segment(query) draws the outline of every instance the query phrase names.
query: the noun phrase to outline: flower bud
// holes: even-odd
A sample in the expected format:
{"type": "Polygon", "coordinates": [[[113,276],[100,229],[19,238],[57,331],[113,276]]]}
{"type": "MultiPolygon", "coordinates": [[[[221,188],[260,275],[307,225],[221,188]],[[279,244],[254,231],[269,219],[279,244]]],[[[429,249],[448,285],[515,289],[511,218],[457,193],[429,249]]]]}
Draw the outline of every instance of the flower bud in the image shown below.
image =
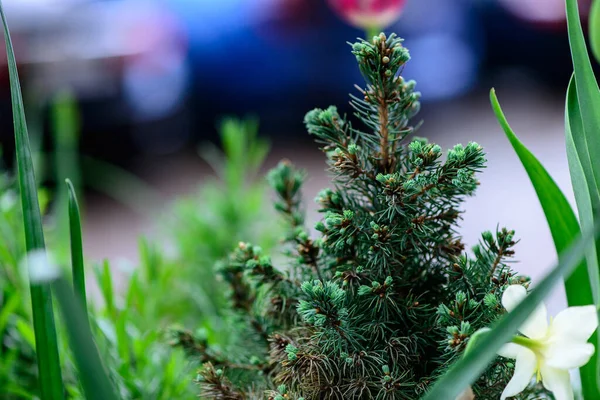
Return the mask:
{"type": "Polygon", "coordinates": [[[364,29],[384,29],[390,25],[399,18],[406,4],[406,0],[328,0],[331,7],[343,20],[356,27],[364,29]]]}

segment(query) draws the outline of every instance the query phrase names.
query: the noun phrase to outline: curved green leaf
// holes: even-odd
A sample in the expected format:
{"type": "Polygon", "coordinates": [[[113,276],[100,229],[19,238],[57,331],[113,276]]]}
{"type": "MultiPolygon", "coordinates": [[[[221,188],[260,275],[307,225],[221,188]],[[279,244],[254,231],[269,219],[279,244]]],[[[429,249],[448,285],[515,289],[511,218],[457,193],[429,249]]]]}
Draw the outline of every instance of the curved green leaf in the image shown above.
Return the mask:
{"type": "Polygon", "coordinates": [[[61,277],[54,281],[52,285],[63,315],[68,333],[73,354],[79,371],[78,375],[85,393],[85,398],[89,400],[117,400],[118,398],[103,366],[90,329],[85,311],[82,306],[82,304],[74,294],[66,280],[61,277]]]}
{"type": "MultiPolygon", "coordinates": [[[[588,54],[580,20],[577,0],[566,0],[566,7],[568,31],[573,63],[577,98],[581,116],[582,128],[582,134],[588,149],[590,160],[600,160],[600,90],[596,81],[588,54]]],[[[592,174],[594,178],[596,188],[600,188],[600,164],[596,163],[591,165],[592,174]]]]}
{"type": "MultiPolygon", "coordinates": [[[[580,233],[580,228],[575,214],[567,199],[550,175],[539,161],[523,144],[513,132],[504,115],[498,101],[494,90],[492,88],[490,95],[493,110],[510,143],[517,154],[527,173],[535,190],[547,220],[557,253],[562,253],[580,233]]],[[[582,263],[565,282],[568,300],[570,305],[586,305],[593,304],[593,298],[588,276],[586,263],[582,263]]]]}
{"type": "MultiPolygon", "coordinates": [[[[556,250],[559,255],[580,235],[580,229],[576,215],[565,196],[544,167],[516,136],[509,125],[501,109],[494,90],[490,94],[493,109],[500,124],[523,165],[535,190],[547,220],[556,250]]],[[[597,291],[597,269],[593,268],[588,272],[588,265],[584,260],[570,276],[565,279],[565,290],[569,306],[577,306],[595,304],[595,291],[597,291]]],[[[595,375],[596,371],[597,356],[595,353],[590,362],[580,369],[583,390],[586,398],[600,399],[600,393],[597,388],[595,375]]],[[[587,186],[584,181],[576,190],[582,191],[580,203],[585,203],[583,196],[589,198],[587,186]]],[[[591,229],[594,220],[586,215],[587,220],[583,228],[591,229]]],[[[589,340],[597,345],[598,341],[596,334],[589,340]]],[[[573,165],[571,171],[577,175],[577,165],[573,165]]],[[[595,268],[595,262],[593,257],[590,261],[595,268]]],[[[594,252],[593,246],[589,251],[594,252]]]]}
{"type": "Polygon", "coordinates": [[[79,207],[75,190],[71,181],[67,178],[66,183],[68,191],[68,209],[70,233],[71,252],[72,272],[73,286],[76,294],[82,302],[84,310],[87,310],[86,290],[84,266],[82,235],[81,221],[79,207]]]}
{"type": "MultiPolygon", "coordinates": [[[[593,226],[600,202],[600,198],[592,176],[591,167],[591,162],[583,136],[582,122],[578,104],[574,79],[572,78],[568,88],[565,115],[565,127],[567,154],[572,183],[579,213],[582,229],[587,230],[593,226]]],[[[581,370],[582,388],[589,398],[600,398],[598,375],[600,368],[599,360],[596,353],[591,361],[581,370]]],[[[589,279],[594,296],[595,304],[599,304],[599,284],[600,286],[598,251],[600,247],[600,241],[597,239],[595,247],[590,248],[587,255],[587,263],[589,279]]],[[[589,340],[600,348],[598,333],[596,332],[589,340]]]]}
{"type": "MultiPolygon", "coordinates": [[[[0,4],[0,16],[2,20],[7,54],[14,127],[17,166],[25,232],[26,246],[27,251],[45,248],[44,238],[41,215],[38,200],[37,188],[27,129],[22,96],[15,57],[9,30],[1,1],[0,4]]],[[[50,287],[46,284],[40,285],[31,285],[31,297],[38,367],[42,400],[59,400],[64,398],[62,378],[59,358],[50,287]]]]}

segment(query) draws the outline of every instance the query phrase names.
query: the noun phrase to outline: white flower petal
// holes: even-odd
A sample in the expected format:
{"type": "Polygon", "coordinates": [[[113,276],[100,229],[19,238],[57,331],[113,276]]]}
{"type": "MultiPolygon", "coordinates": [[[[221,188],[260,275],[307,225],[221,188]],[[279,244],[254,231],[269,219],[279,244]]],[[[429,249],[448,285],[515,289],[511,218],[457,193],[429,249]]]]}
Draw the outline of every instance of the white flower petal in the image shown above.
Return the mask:
{"type": "Polygon", "coordinates": [[[586,364],[594,353],[595,349],[593,345],[589,343],[583,343],[570,341],[561,341],[549,345],[544,355],[545,357],[545,361],[550,367],[559,368],[565,370],[576,368],[578,368],[586,364]]]}
{"type": "Polygon", "coordinates": [[[552,392],[556,400],[574,400],[573,390],[571,384],[569,371],[555,368],[543,363],[540,370],[544,387],[552,392]]]}
{"type": "Polygon", "coordinates": [[[516,395],[523,391],[529,384],[536,370],[537,362],[535,354],[530,350],[522,347],[517,356],[514,374],[513,376],[505,388],[501,396],[501,400],[505,400],[507,397],[511,397],[516,395]]]}
{"type": "Polygon", "coordinates": [[[550,330],[552,337],[559,336],[571,341],[579,341],[584,342],[588,340],[598,326],[598,314],[594,305],[585,306],[570,307],[560,312],[551,322],[550,330]]]}
{"type": "Polygon", "coordinates": [[[505,309],[510,312],[526,297],[527,293],[526,288],[521,285],[511,285],[507,287],[502,296],[501,302],[505,309]]]}
{"type": "MultiPolygon", "coordinates": [[[[540,304],[528,318],[524,324],[519,329],[520,332],[532,339],[542,339],[547,335],[548,331],[547,312],[544,304],[540,304]]],[[[521,285],[510,285],[504,292],[502,296],[502,303],[506,310],[510,312],[526,297],[527,293],[526,289],[521,285]]]]}
{"type": "Polygon", "coordinates": [[[503,357],[512,359],[516,359],[520,353],[524,350],[529,350],[524,347],[521,346],[514,343],[508,343],[504,345],[503,345],[498,352],[498,356],[499,355],[503,357]]]}

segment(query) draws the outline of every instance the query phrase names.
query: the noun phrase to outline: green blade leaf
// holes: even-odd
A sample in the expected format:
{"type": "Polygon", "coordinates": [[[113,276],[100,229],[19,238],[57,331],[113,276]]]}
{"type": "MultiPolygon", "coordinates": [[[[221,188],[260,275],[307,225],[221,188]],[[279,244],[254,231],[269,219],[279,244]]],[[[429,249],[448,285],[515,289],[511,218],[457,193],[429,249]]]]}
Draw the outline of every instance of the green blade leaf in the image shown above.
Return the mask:
{"type": "MultiPolygon", "coordinates": [[[[597,161],[600,156],[600,90],[594,75],[586,46],[580,19],[577,0],[566,0],[566,8],[568,32],[574,70],[574,85],[570,85],[567,100],[567,134],[572,136],[572,144],[567,136],[568,151],[573,175],[573,183],[578,185],[576,192],[582,225],[597,223],[597,216],[600,211],[599,189],[600,185],[600,165],[597,161]],[[586,181],[589,195],[589,205],[584,197],[584,193],[578,193],[584,185],[580,182],[582,173],[586,181]],[[576,151],[579,164],[573,158],[576,151]],[[580,165],[581,169],[576,168],[580,165]]],[[[587,377],[582,375],[582,387],[585,398],[600,398],[600,366],[596,358],[594,373],[587,377]]],[[[600,240],[597,240],[595,249],[596,257],[592,259],[593,253],[588,253],[588,259],[590,263],[590,279],[594,287],[599,286],[598,278],[600,261],[596,258],[600,255],[600,240]],[[593,266],[597,271],[591,271],[593,266]]],[[[592,30],[592,45],[597,44],[597,24],[598,4],[594,4],[590,21],[592,30]]]]}
{"type": "MultiPolygon", "coordinates": [[[[579,213],[582,229],[590,230],[594,223],[594,216],[600,202],[600,198],[595,186],[591,170],[591,162],[582,134],[583,130],[575,86],[574,78],[572,78],[568,87],[565,116],[565,128],[567,153],[571,178],[579,213]]],[[[596,353],[587,365],[580,369],[583,391],[587,398],[600,398],[599,381],[598,371],[600,371],[600,362],[596,353]]],[[[587,265],[589,280],[594,296],[595,304],[599,304],[599,288],[600,284],[599,271],[598,249],[600,249],[600,240],[597,240],[595,247],[590,248],[587,255],[587,265]]],[[[600,348],[598,333],[597,332],[590,338],[590,342],[595,344],[596,348],[600,348]]]]}
{"type": "MultiPolygon", "coordinates": [[[[500,106],[493,88],[490,94],[492,107],[501,126],[523,165],[535,190],[547,220],[556,250],[559,255],[580,235],[580,229],[576,215],[561,190],[543,166],[515,135],[505,117],[500,106]]],[[[597,279],[597,268],[590,271],[597,280],[591,280],[587,262],[583,261],[570,276],[565,279],[565,290],[569,306],[578,306],[595,304],[594,290],[598,290],[597,279]]],[[[583,391],[587,398],[600,398],[600,393],[597,389],[595,375],[597,360],[597,356],[595,353],[590,362],[580,369],[583,391]]],[[[592,227],[594,221],[590,217],[588,224],[583,226],[589,231],[592,227]]],[[[587,184],[582,188],[577,188],[583,191],[582,196],[588,195],[587,184]]],[[[593,335],[590,341],[597,344],[597,334],[593,335]]]]}
{"type": "Polygon", "coordinates": [[[537,306],[550,292],[562,276],[568,276],[579,265],[586,251],[593,242],[594,238],[599,236],[600,227],[596,226],[593,232],[588,232],[580,238],[561,255],[560,260],[519,305],[511,312],[502,317],[498,322],[493,325],[489,334],[483,335],[467,354],[459,360],[437,381],[429,392],[424,396],[422,400],[453,400],[478,378],[492,361],[497,357],[497,352],[505,343],[510,342],[520,326],[524,323],[529,315],[535,310],[537,306]]]}
{"type": "MultiPolygon", "coordinates": [[[[566,7],[568,31],[573,63],[577,97],[581,115],[582,127],[582,133],[589,152],[589,156],[590,160],[598,160],[600,156],[600,122],[600,91],[593,72],[583,34],[578,7],[577,0],[566,0],[566,7]]],[[[594,178],[596,190],[600,187],[600,164],[596,163],[591,165],[592,174],[594,178]]],[[[583,165],[585,160],[581,160],[583,165]]]]}
{"type": "Polygon", "coordinates": [[[61,309],[74,358],[79,372],[78,376],[85,394],[85,398],[89,400],[118,400],[114,388],[103,366],[82,304],[57,266],[49,262],[44,253],[34,252],[28,254],[28,259],[30,278],[33,284],[51,284],[61,309]]]}
{"type": "MultiPolygon", "coordinates": [[[[52,131],[54,139],[54,154],[55,176],[57,184],[68,177],[71,181],[78,195],[81,188],[81,169],[78,151],[79,133],[79,117],[76,99],[66,90],[56,95],[52,100],[51,111],[52,131]]],[[[67,228],[70,224],[68,216],[68,203],[69,195],[67,187],[59,186],[56,193],[55,210],[57,225],[55,234],[60,238],[67,235],[67,228]]],[[[65,247],[60,247],[60,251],[66,251],[65,247]]]]}
{"type": "Polygon", "coordinates": [[[69,336],[71,346],[78,368],[80,381],[84,390],[86,399],[91,400],[117,400],[118,398],[103,366],[89,326],[86,314],[80,301],[75,297],[73,292],[64,278],[60,278],[53,283],[53,288],[62,311],[69,336]]]}
{"type": "MultiPolygon", "coordinates": [[[[41,215],[38,200],[36,183],[20,85],[13,47],[2,4],[0,1],[0,15],[2,20],[7,53],[14,127],[17,166],[25,232],[26,246],[28,251],[45,248],[41,215]]],[[[64,398],[63,384],[59,358],[50,287],[45,284],[40,285],[31,285],[31,297],[36,346],[36,351],[40,382],[42,400],[59,400],[64,398]]]]}
{"type": "MultiPolygon", "coordinates": [[[[550,175],[539,161],[523,144],[513,132],[502,111],[494,90],[492,88],[490,95],[492,107],[501,126],[523,165],[535,190],[547,220],[557,253],[562,253],[580,233],[579,225],[575,214],[567,199],[550,175]]],[[[582,262],[565,283],[569,305],[586,305],[593,304],[593,298],[587,272],[587,266],[582,262]]]]}
{"type": "Polygon", "coordinates": [[[75,190],[70,180],[67,178],[66,183],[68,191],[68,207],[70,234],[72,271],[73,285],[76,295],[81,300],[84,310],[87,314],[87,306],[83,251],[82,234],[81,221],[79,207],[75,190]]]}

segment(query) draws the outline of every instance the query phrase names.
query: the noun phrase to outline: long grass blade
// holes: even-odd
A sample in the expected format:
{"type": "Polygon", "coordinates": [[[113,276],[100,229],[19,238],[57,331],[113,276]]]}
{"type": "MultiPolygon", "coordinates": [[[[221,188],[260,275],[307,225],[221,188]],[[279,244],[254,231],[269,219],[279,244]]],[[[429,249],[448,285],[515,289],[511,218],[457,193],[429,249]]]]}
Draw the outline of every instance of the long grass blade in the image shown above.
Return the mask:
{"type": "MultiPolygon", "coordinates": [[[[45,248],[41,215],[39,207],[35,177],[21,91],[13,48],[7,23],[3,8],[0,1],[0,15],[2,19],[7,54],[14,125],[16,155],[25,232],[26,246],[28,251],[45,248]]],[[[36,350],[41,392],[42,400],[59,400],[64,398],[62,378],[59,358],[50,287],[46,284],[40,285],[31,285],[31,297],[36,346],[36,350]]]]}
{"type": "Polygon", "coordinates": [[[44,254],[34,252],[28,254],[28,261],[31,279],[34,284],[51,284],[61,310],[68,334],[73,355],[79,372],[78,376],[87,400],[117,400],[113,385],[108,376],[102,363],[82,304],[57,266],[52,264],[46,259],[44,254]]]}
{"type": "MultiPolygon", "coordinates": [[[[51,112],[52,128],[54,139],[54,151],[55,179],[57,186],[57,191],[55,205],[55,213],[57,222],[56,237],[61,238],[66,236],[70,222],[67,214],[69,197],[68,188],[59,184],[69,177],[76,194],[80,195],[81,185],[81,169],[78,150],[79,136],[79,116],[75,98],[69,92],[64,91],[55,96],[52,102],[51,112]]],[[[59,249],[61,253],[68,250],[63,246],[59,249]]],[[[63,243],[59,238],[57,243],[63,243]]]]}
{"type": "Polygon", "coordinates": [[[87,303],[84,265],[82,231],[80,213],[77,197],[74,186],[68,178],[66,182],[68,193],[68,207],[71,249],[72,277],[74,290],[76,295],[80,300],[84,310],[87,314],[87,303]]]}
{"type": "MultiPolygon", "coordinates": [[[[600,90],[594,75],[586,46],[579,15],[577,0],[566,0],[567,23],[574,70],[576,93],[581,118],[582,128],[580,133],[582,142],[586,145],[590,160],[600,160],[600,90]]],[[[596,193],[600,187],[600,163],[591,163],[590,167],[594,182],[596,193]]],[[[589,161],[580,155],[580,160],[584,169],[589,161]]]]}
{"type": "MultiPolygon", "coordinates": [[[[586,181],[590,203],[588,204],[584,193],[578,192],[583,185],[579,181],[574,180],[580,187],[575,187],[578,200],[578,206],[584,206],[580,211],[580,218],[582,225],[597,224],[600,213],[600,165],[598,161],[600,157],[600,90],[594,74],[586,45],[580,18],[577,0],[566,0],[566,9],[568,33],[574,71],[574,84],[570,85],[567,100],[567,135],[571,134],[573,146],[582,171],[570,171],[573,173],[583,172],[586,181]],[[586,209],[587,205],[591,206],[591,211],[586,209]]],[[[600,398],[600,365],[598,359],[595,359],[595,371],[588,377],[582,375],[582,390],[585,398],[600,398]]],[[[588,253],[589,263],[594,262],[596,271],[592,271],[590,266],[590,279],[592,286],[596,288],[600,286],[599,272],[600,262],[600,240],[596,240],[596,259],[592,260],[588,253]]],[[[597,35],[598,4],[594,4],[590,21],[592,35],[597,35]]],[[[569,162],[574,168],[579,164],[573,160],[573,148],[568,149],[570,158],[569,162]]],[[[592,46],[597,45],[597,36],[592,41],[592,46]]],[[[567,136],[567,145],[570,146],[570,141],[567,136]]],[[[581,178],[575,175],[574,178],[581,178]]]]}
{"type": "MultiPolygon", "coordinates": [[[[577,98],[574,78],[572,78],[568,88],[565,115],[565,129],[567,153],[571,178],[576,200],[582,229],[586,230],[592,227],[598,211],[600,200],[591,175],[591,161],[583,137],[582,121],[577,98]]],[[[591,360],[581,371],[582,389],[587,398],[600,398],[600,388],[598,372],[600,368],[600,360],[596,352],[591,360]]],[[[600,286],[598,250],[600,246],[600,240],[596,240],[596,245],[588,250],[587,260],[589,279],[594,294],[595,304],[600,304],[599,297],[600,286]]],[[[597,332],[590,338],[590,342],[595,344],[596,348],[600,348],[600,338],[597,332]]]]}

